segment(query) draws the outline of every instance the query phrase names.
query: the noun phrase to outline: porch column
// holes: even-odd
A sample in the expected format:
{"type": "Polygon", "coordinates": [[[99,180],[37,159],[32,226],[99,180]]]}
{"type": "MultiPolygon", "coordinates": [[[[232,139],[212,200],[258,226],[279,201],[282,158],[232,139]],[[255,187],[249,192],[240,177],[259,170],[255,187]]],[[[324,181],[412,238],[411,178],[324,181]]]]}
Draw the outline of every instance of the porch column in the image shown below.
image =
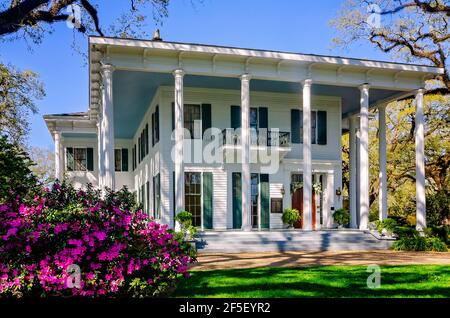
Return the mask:
{"type": "Polygon", "coordinates": [[[425,163],[424,140],[424,93],[424,89],[419,89],[417,92],[415,101],[416,105],[415,128],[415,141],[416,163],[416,228],[419,232],[426,228],[426,208],[425,185],[425,163]]]}
{"type": "Polygon", "coordinates": [[[242,230],[246,231],[250,231],[252,228],[251,201],[251,183],[250,160],[250,121],[249,117],[250,113],[250,81],[251,77],[248,73],[241,76],[241,149],[242,171],[242,230]]]}
{"type": "Polygon", "coordinates": [[[312,170],[311,147],[311,92],[312,80],[308,79],[302,82],[303,90],[303,164],[303,229],[308,230],[312,230],[312,170]]]}
{"type": "Polygon", "coordinates": [[[349,173],[350,177],[349,188],[350,214],[350,224],[351,228],[357,228],[357,191],[357,157],[357,143],[356,139],[357,127],[357,116],[353,116],[349,118],[349,173]]]}
{"type": "Polygon", "coordinates": [[[173,72],[175,80],[174,100],[175,136],[174,168],[175,174],[175,212],[178,213],[185,209],[185,193],[184,188],[185,184],[183,154],[184,132],[184,94],[183,96],[184,88],[184,84],[183,80],[185,73],[183,69],[178,69],[173,72]]]}
{"type": "Polygon", "coordinates": [[[360,202],[360,229],[365,231],[368,227],[369,213],[369,141],[369,85],[365,84],[360,87],[361,96],[360,101],[360,153],[359,157],[360,161],[360,172],[359,176],[360,180],[359,184],[360,202]]]}
{"type": "Polygon", "coordinates": [[[386,105],[383,105],[378,108],[379,114],[379,177],[379,219],[382,220],[387,218],[387,178],[386,139],[386,105]]]}
{"type": "Polygon", "coordinates": [[[98,148],[98,187],[99,189],[103,189],[104,185],[104,180],[103,182],[104,174],[104,160],[102,148],[103,143],[102,124],[101,114],[99,114],[97,118],[97,124],[98,148]]]}
{"type": "Polygon", "coordinates": [[[59,131],[55,131],[54,134],[54,139],[55,167],[55,179],[62,181],[62,171],[63,163],[61,158],[62,158],[61,136],[61,132],[59,131]]]}
{"type": "Polygon", "coordinates": [[[104,171],[103,186],[115,190],[115,177],[114,154],[115,141],[114,138],[114,120],[113,97],[113,88],[112,79],[114,68],[111,64],[104,64],[101,66],[102,82],[103,86],[102,95],[102,124],[101,131],[102,147],[104,167],[104,171]]]}

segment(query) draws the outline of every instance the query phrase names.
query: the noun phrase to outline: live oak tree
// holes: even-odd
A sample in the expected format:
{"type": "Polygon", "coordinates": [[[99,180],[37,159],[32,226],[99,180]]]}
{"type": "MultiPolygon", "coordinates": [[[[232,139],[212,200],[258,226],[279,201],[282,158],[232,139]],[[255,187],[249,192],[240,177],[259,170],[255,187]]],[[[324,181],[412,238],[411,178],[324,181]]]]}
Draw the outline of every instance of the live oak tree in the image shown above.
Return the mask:
{"type": "MultiPolygon", "coordinates": [[[[29,39],[36,43],[40,42],[47,33],[52,32],[52,25],[59,22],[71,21],[78,32],[88,35],[94,34],[104,36],[134,37],[148,34],[144,27],[150,13],[155,21],[159,22],[168,15],[168,7],[170,0],[129,0],[128,9],[123,9],[110,25],[106,26],[101,25],[101,20],[99,14],[100,10],[106,10],[108,6],[112,7],[112,1],[74,0],[2,0],[0,4],[0,38],[7,39],[16,39],[22,37],[29,39]]],[[[125,3],[114,2],[114,6],[120,6],[125,3]]]]}
{"type": "MultiPolygon", "coordinates": [[[[445,73],[427,81],[425,100],[425,141],[427,192],[427,221],[432,225],[442,224],[450,220],[450,79],[449,75],[450,35],[449,21],[450,17],[450,1],[444,0],[421,1],[417,0],[347,0],[337,18],[330,22],[340,34],[333,40],[336,44],[343,47],[363,43],[370,43],[383,52],[392,54],[394,59],[431,65],[445,69],[445,73]]],[[[414,148],[415,108],[413,99],[407,99],[388,105],[386,112],[387,131],[387,145],[388,205],[390,214],[407,217],[413,224],[415,213],[415,153],[414,148]]],[[[372,219],[377,217],[378,203],[378,118],[370,122],[370,199],[372,219]]],[[[348,168],[348,136],[343,137],[344,183],[347,190],[349,181],[348,168]]]]}
{"type": "MultiPolygon", "coordinates": [[[[146,25],[149,12],[155,22],[160,23],[168,14],[169,0],[132,0],[114,3],[115,7],[119,7],[119,14],[106,25],[101,24],[100,13],[107,10],[108,6],[112,6],[112,1],[72,0],[0,0],[0,41],[13,41],[24,38],[29,43],[40,44],[46,35],[53,32],[55,24],[70,22],[75,33],[82,36],[93,35],[128,37],[147,36],[150,30],[146,25]]],[[[37,74],[31,71],[22,71],[6,63],[0,62],[0,127],[2,134],[22,144],[28,131],[28,114],[37,112],[36,101],[44,96],[44,90],[37,74]]]]}
{"type": "Polygon", "coordinates": [[[0,130],[2,135],[6,136],[9,140],[20,144],[24,144],[24,139],[29,130],[28,117],[29,113],[37,113],[36,101],[40,99],[44,96],[44,89],[42,84],[35,73],[27,70],[23,71],[19,70],[11,66],[0,63],[0,130]]]}
{"type": "Polygon", "coordinates": [[[346,0],[336,19],[332,20],[331,24],[335,27],[339,34],[334,40],[336,44],[343,46],[363,41],[368,41],[383,52],[390,53],[408,62],[419,62],[446,69],[445,73],[434,78],[438,81],[428,92],[448,94],[450,90],[449,56],[450,52],[450,0],[346,0]]]}

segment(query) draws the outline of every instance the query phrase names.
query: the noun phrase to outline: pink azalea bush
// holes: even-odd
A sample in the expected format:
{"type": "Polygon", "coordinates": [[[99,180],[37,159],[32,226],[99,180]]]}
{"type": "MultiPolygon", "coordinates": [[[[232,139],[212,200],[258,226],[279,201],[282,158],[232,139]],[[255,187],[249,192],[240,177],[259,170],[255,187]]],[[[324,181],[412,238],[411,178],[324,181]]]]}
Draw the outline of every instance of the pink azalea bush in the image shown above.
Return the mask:
{"type": "Polygon", "coordinates": [[[100,199],[99,193],[90,187],[85,191],[78,191],[67,185],[56,183],[51,190],[46,189],[41,195],[36,196],[31,200],[17,198],[14,202],[0,204],[0,296],[87,296],[91,297],[104,296],[126,296],[143,297],[163,295],[172,289],[180,278],[188,275],[188,266],[195,261],[195,256],[189,246],[165,225],[161,225],[149,218],[139,210],[134,210],[130,193],[125,189],[115,193],[109,192],[104,199],[100,199]],[[77,286],[73,270],[74,264],[80,267],[79,286],[77,286]]]}

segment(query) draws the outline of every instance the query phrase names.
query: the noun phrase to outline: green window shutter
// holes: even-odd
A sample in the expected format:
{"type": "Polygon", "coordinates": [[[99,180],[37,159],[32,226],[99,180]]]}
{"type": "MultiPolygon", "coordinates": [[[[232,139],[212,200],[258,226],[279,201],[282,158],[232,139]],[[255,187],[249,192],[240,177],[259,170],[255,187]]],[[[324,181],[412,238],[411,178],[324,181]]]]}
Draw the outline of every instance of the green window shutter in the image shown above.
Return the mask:
{"type": "Polygon", "coordinates": [[[261,205],[260,210],[261,208],[261,228],[268,229],[270,228],[270,194],[269,179],[269,175],[267,174],[261,174],[260,177],[260,188],[261,202],[260,200],[261,205]]]}
{"type": "Polygon", "coordinates": [[[211,128],[211,104],[202,104],[202,137],[203,137],[206,130],[211,128]]]}
{"type": "Polygon", "coordinates": [[[149,152],[149,129],[148,122],[145,127],[145,144],[146,156],[149,152]]]}
{"type": "Polygon", "coordinates": [[[172,174],[172,198],[173,210],[172,208],[173,214],[173,222],[174,222],[173,226],[175,227],[175,215],[176,217],[175,204],[176,199],[175,196],[175,171],[173,171],[172,174]]]}
{"type": "Polygon", "coordinates": [[[239,106],[231,106],[231,128],[235,129],[240,128],[241,128],[241,107],[239,106]]]}
{"type": "Polygon", "coordinates": [[[68,147],[67,149],[66,147],[66,167],[67,171],[74,171],[74,164],[73,149],[72,147],[68,147]]]}
{"type": "Polygon", "coordinates": [[[172,118],[171,116],[172,124],[172,131],[175,130],[175,104],[176,103],[172,102],[172,118]]]}
{"type": "Polygon", "coordinates": [[[148,180],[146,183],[146,213],[149,214],[150,212],[150,183],[148,180]]]}
{"type": "Polygon", "coordinates": [[[326,145],[327,143],[327,112],[325,111],[318,111],[317,114],[317,118],[318,122],[317,123],[318,129],[317,144],[322,145],[326,145]]]}
{"type": "Polygon", "coordinates": [[[213,229],[213,176],[211,172],[204,172],[203,175],[203,225],[205,229],[213,229]]]}
{"type": "Polygon", "coordinates": [[[155,113],[152,113],[151,118],[152,135],[152,148],[155,144],[155,113]]]}
{"type": "Polygon", "coordinates": [[[155,115],[155,132],[154,130],[155,138],[155,144],[159,142],[160,136],[160,132],[159,115],[159,106],[156,106],[155,115]]]}
{"type": "Polygon", "coordinates": [[[122,148],[122,168],[121,166],[123,172],[124,171],[128,171],[128,149],[124,148],[122,148]]]}
{"type": "Polygon", "coordinates": [[[259,107],[258,111],[259,113],[259,128],[263,128],[267,129],[268,127],[268,108],[266,107],[259,107]]]}
{"type": "Polygon", "coordinates": [[[88,171],[94,171],[94,163],[93,152],[93,148],[87,148],[87,167],[88,171]]]}
{"type": "Polygon", "coordinates": [[[296,109],[291,109],[291,142],[296,144],[301,143],[300,126],[300,110],[296,109]]]}
{"type": "Polygon", "coordinates": [[[233,229],[241,229],[242,225],[242,188],[241,186],[242,182],[241,177],[241,173],[237,172],[233,173],[232,174],[232,191],[233,219],[233,229]]]}

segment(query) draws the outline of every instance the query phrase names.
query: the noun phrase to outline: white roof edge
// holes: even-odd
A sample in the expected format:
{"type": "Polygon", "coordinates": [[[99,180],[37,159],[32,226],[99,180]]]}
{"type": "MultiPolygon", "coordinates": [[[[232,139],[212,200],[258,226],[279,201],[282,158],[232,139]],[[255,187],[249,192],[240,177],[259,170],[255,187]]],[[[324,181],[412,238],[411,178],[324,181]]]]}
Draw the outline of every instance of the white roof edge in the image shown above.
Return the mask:
{"type": "Polygon", "coordinates": [[[388,69],[402,71],[418,72],[436,74],[443,74],[445,69],[441,68],[423,65],[407,64],[391,62],[331,56],[317,55],[262,50],[238,48],[197,44],[144,40],[101,37],[89,37],[89,44],[121,46],[166,50],[226,55],[273,59],[310,62],[315,63],[334,64],[339,65],[356,66],[370,68],[388,69]]]}

